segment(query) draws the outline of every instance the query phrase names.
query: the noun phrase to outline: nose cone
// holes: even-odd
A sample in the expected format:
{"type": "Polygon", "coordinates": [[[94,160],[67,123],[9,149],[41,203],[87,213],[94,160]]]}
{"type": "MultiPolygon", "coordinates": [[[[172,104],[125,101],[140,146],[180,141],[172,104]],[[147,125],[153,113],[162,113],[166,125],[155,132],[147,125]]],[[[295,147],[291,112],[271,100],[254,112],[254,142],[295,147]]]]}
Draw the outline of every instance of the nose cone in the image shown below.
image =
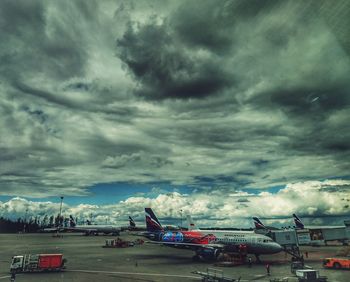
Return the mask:
{"type": "Polygon", "coordinates": [[[278,253],[282,251],[283,250],[282,246],[275,242],[274,242],[272,246],[272,249],[273,253],[278,253]]]}

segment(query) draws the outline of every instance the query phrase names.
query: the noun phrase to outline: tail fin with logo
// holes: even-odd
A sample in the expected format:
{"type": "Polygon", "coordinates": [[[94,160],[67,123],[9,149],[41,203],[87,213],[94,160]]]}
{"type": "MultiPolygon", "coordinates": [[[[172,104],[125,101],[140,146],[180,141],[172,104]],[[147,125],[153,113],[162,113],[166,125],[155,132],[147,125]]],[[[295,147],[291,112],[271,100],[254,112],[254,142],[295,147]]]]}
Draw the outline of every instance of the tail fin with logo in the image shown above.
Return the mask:
{"type": "Polygon", "coordinates": [[[146,222],[147,231],[151,232],[162,231],[163,229],[161,225],[151,208],[145,208],[145,212],[146,222]]]}
{"type": "Polygon", "coordinates": [[[76,223],[72,215],[70,215],[69,217],[70,219],[69,220],[70,224],[69,222],[70,227],[73,227],[73,229],[76,225],[76,223]]]}
{"type": "Polygon", "coordinates": [[[135,222],[131,216],[129,216],[129,227],[131,228],[135,228],[136,227],[136,223],[135,222]]]}
{"type": "Polygon", "coordinates": [[[191,216],[189,215],[187,215],[188,231],[194,230],[198,230],[198,229],[195,224],[191,216]]]}
{"type": "Polygon", "coordinates": [[[258,217],[253,217],[255,228],[258,229],[262,230],[263,229],[267,229],[267,227],[260,221],[258,217]]]}
{"type": "Polygon", "coordinates": [[[293,214],[294,221],[296,228],[303,229],[305,228],[304,224],[302,222],[296,214],[293,214]]]}

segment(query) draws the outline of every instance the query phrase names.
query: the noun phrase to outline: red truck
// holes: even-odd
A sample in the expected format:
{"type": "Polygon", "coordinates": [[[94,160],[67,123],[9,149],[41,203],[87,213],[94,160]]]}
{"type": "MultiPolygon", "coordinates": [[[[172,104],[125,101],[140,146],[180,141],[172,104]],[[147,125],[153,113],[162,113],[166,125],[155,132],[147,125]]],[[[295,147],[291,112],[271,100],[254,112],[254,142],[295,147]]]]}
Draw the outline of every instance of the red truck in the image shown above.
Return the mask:
{"type": "Polygon", "coordinates": [[[350,257],[335,257],[331,258],[325,258],[323,261],[323,267],[326,268],[345,269],[350,269],[350,257]]]}
{"type": "Polygon", "coordinates": [[[28,254],[24,255],[13,256],[11,264],[10,272],[31,272],[52,271],[60,271],[66,267],[64,265],[67,259],[63,259],[63,254],[28,254]]]}

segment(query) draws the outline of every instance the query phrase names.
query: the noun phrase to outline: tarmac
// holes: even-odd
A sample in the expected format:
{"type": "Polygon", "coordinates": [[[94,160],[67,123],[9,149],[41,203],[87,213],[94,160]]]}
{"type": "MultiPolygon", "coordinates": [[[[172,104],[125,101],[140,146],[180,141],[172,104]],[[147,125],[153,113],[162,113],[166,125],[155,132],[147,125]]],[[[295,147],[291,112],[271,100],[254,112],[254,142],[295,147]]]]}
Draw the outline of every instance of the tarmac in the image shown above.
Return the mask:
{"type": "MultiPolygon", "coordinates": [[[[79,234],[62,233],[63,237],[54,237],[50,234],[0,234],[0,281],[10,281],[9,269],[12,256],[23,254],[56,253],[62,253],[67,260],[66,268],[63,272],[43,273],[28,273],[16,275],[16,281],[46,281],[50,282],[91,281],[101,282],[106,281],[201,281],[201,277],[192,272],[198,271],[206,272],[208,268],[213,268],[223,272],[225,276],[237,279],[241,277],[241,281],[267,281],[285,278],[289,281],[297,281],[290,271],[291,256],[284,253],[260,257],[263,263],[256,265],[254,256],[252,256],[253,262],[251,269],[246,265],[230,267],[219,267],[210,262],[192,262],[193,251],[189,250],[184,250],[149,244],[138,245],[126,248],[103,248],[106,239],[114,238],[111,236],[83,236],[79,234]],[[271,276],[267,276],[265,266],[267,262],[271,265],[271,276]]],[[[344,270],[322,269],[322,258],[334,256],[345,247],[339,245],[321,247],[301,247],[303,253],[308,252],[308,258],[305,257],[305,264],[320,271],[321,275],[327,276],[329,282],[350,282],[350,270],[344,270]]],[[[121,234],[121,239],[133,241],[139,238],[128,232],[121,234]]]]}

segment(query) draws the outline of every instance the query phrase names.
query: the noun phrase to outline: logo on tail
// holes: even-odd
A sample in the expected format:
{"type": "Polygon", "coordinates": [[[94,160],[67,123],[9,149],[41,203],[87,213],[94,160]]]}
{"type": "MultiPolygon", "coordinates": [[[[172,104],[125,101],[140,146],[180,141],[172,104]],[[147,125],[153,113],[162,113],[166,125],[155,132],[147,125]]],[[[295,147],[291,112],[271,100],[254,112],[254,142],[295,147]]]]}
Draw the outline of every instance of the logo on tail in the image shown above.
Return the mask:
{"type": "Polygon", "coordinates": [[[70,215],[69,218],[70,218],[69,223],[70,221],[70,227],[75,227],[76,225],[76,223],[72,215],[70,215]]]}
{"type": "Polygon", "coordinates": [[[303,229],[305,228],[303,223],[302,222],[296,214],[293,214],[294,221],[296,228],[303,229]]]}
{"type": "Polygon", "coordinates": [[[155,231],[159,231],[163,230],[162,226],[161,225],[151,208],[145,208],[145,212],[146,222],[147,231],[153,232],[155,231]]]}
{"type": "Polygon", "coordinates": [[[189,215],[187,215],[188,229],[189,231],[193,230],[197,230],[197,228],[191,216],[189,215]]]}
{"type": "Polygon", "coordinates": [[[136,227],[136,223],[135,222],[131,216],[129,216],[129,225],[131,228],[135,228],[136,227]]]}
{"type": "Polygon", "coordinates": [[[267,229],[265,225],[258,219],[260,218],[254,217],[253,216],[254,224],[256,229],[267,229]]]}

